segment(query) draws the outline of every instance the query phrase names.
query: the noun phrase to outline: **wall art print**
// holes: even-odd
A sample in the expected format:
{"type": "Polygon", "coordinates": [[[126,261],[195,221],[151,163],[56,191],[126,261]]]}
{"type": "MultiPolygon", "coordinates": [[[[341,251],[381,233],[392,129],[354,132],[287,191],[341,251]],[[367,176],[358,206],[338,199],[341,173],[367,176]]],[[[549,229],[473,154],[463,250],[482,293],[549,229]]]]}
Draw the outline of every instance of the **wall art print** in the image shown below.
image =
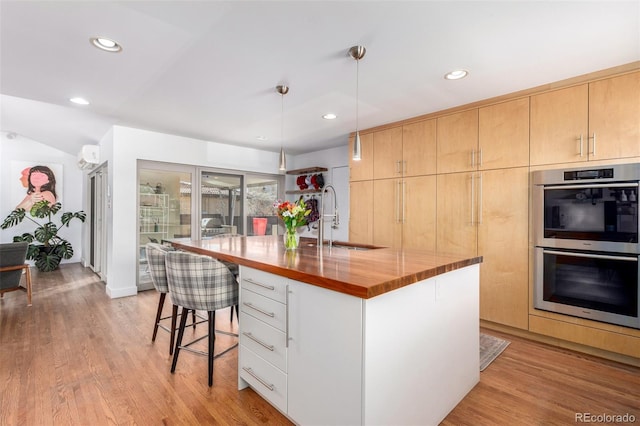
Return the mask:
{"type": "Polygon", "coordinates": [[[62,202],[63,164],[27,162],[23,161],[11,161],[11,189],[13,208],[22,208],[29,212],[34,203],[44,200],[48,201],[52,204],[56,202],[62,202]]]}

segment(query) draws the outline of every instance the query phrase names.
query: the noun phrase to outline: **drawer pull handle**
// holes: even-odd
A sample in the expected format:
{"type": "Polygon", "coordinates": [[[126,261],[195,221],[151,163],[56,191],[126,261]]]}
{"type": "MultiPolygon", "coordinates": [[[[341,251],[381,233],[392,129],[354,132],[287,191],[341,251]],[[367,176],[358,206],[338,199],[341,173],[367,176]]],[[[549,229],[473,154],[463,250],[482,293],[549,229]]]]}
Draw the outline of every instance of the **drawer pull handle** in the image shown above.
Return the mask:
{"type": "Polygon", "coordinates": [[[275,313],[271,312],[268,312],[254,306],[251,303],[243,302],[243,305],[247,306],[247,307],[259,312],[263,314],[272,318],[276,317],[275,316],[275,313]]]}
{"type": "Polygon", "coordinates": [[[269,290],[275,290],[275,286],[267,285],[261,283],[253,280],[251,279],[244,279],[244,281],[258,286],[269,290]]]}
{"type": "Polygon", "coordinates": [[[244,371],[245,371],[263,385],[271,391],[275,390],[274,389],[274,385],[273,384],[269,384],[257,375],[255,374],[251,368],[243,367],[242,367],[244,371]]]}
{"type": "Polygon", "coordinates": [[[257,343],[270,351],[274,351],[274,347],[273,345],[269,345],[263,342],[255,337],[250,333],[246,332],[243,332],[243,335],[257,343]]]}

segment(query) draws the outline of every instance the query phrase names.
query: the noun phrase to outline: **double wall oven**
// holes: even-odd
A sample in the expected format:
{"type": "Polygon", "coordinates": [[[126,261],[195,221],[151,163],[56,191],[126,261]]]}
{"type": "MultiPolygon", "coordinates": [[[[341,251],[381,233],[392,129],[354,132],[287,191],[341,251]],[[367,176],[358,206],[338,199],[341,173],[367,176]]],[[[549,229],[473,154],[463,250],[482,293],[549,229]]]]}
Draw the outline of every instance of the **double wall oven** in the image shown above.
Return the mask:
{"type": "Polygon", "coordinates": [[[640,164],[626,164],[579,169],[549,170],[534,172],[532,176],[533,190],[533,212],[535,245],[534,272],[534,308],[640,329],[640,299],[639,284],[640,258],[638,201],[640,180],[640,164]]]}

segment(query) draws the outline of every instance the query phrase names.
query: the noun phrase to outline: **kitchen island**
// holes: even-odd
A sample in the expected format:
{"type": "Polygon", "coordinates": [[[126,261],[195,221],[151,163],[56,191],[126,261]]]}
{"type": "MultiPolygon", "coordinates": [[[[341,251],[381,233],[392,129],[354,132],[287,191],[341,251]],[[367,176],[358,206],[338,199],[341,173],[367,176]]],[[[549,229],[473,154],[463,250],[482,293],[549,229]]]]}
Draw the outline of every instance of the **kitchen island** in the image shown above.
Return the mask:
{"type": "Polygon", "coordinates": [[[479,380],[479,257],[467,258],[440,255],[426,251],[360,247],[318,248],[313,240],[304,240],[296,251],[285,251],[281,237],[272,236],[218,238],[198,241],[172,240],[175,247],[240,264],[240,341],[238,363],[240,389],[250,386],[295,423],[302,424],[369,425],[408,424],[437,425],[473,387],[479,380]]]}

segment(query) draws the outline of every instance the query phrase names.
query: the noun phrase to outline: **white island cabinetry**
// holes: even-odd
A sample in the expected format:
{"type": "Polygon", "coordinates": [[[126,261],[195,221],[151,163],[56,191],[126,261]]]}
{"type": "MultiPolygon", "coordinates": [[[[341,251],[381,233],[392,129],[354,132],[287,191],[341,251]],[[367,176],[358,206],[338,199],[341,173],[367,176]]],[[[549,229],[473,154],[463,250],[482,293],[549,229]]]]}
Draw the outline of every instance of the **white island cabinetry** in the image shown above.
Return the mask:
{"type": "Polygon", "coordinates": [[[241,265],[241,306],[239,360],[239,388],[250,386],[297,424],[310,425],[438,424],[479,380],[479,355],[478,264],[448,272],[368,299],[360,298],[241,265]]]}

